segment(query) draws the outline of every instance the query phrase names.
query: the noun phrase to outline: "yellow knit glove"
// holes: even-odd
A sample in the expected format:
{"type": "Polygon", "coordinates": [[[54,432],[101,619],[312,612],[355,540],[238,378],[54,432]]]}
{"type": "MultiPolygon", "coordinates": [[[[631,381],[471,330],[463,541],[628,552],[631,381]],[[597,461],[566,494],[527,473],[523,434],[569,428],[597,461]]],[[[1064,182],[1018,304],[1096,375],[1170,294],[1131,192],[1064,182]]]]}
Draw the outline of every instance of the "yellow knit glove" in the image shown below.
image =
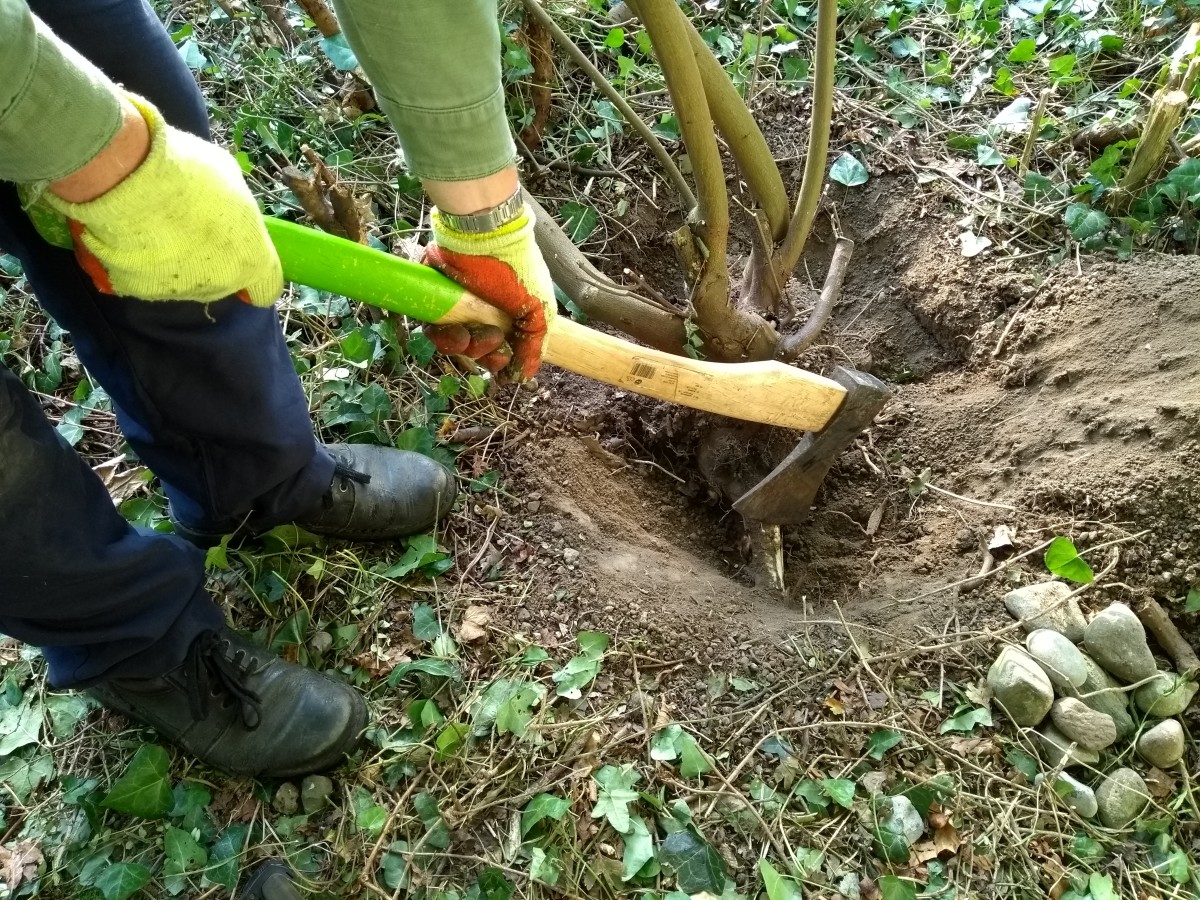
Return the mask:
{"type": "Polygon", "coordinates": [[[426,326],[425,331],[441,352],[462,353],[478,360],[495,373],[508,366],[508,374],[519,379],[531,378],[539,367],[547,333],[557,309],[552,278],[534,238],[534,213],[527,205],[516,221],[486,234],[468,234],[450,229],[435,208],[432,218],[434,241],[426,250],[424,262],[436,268],[475,295],[506,312],[513,320],[513,328],[508,336],[511,347],[504,344],[504,335],[493,326],[426,326]]]}
{"type": "Polygon", "coordinates": [[[82,203],[67,202],[46,190],[38,200],[68,218],[78,260],[101,291],[148,300],[186,300],[210,302],[235,294],[256,306],[270,306],[280,295],[283,285],[280,263],[262,221],[261,214],[234,158],[214,144],[168,125],[155,107],[139,97],[128,95],[148,124],[151,140],[148,156],[133,172],[97,199],[82,203]]]}

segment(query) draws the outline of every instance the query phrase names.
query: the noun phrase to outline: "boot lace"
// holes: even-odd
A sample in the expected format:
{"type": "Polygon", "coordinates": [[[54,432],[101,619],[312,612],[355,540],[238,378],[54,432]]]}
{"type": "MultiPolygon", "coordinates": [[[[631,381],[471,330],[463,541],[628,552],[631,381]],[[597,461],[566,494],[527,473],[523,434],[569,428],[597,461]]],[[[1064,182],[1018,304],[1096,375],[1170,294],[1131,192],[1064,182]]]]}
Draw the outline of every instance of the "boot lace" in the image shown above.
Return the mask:
{"type": "Polygon", "coordinates": [[[193,717],[198,720],[208,717],[210,702],[223,694],[230,700],[239,704],[241,718],[247,728],[254,729],[261,723],[262,705],[259,696],[245,684],[245,679],[254,663],[244,649],[236,649],[231,658],[225,654],[229,644],[214,631],[202,633],[193,644],[186,661],[189,706],[193,717]]]}
{"type": "Polygon", "coordinates": [[[370,484],[371,476],[352,467],[340,460],[335,460],[335,464],[331,488],[323,497],[323,504],[327,509],[333,505],[333,487],[335,486],[342,492],[349,490],[352,483],[363,485],[370,484]]]}

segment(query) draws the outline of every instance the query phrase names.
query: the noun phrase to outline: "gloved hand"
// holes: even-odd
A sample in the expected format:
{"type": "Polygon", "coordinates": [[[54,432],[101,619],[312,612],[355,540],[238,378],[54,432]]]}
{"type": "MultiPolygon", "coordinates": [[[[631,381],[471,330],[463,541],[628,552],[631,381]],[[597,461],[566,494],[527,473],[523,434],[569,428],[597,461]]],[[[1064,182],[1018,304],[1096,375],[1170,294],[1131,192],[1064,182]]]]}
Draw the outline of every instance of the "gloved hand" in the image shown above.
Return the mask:
{"type": "Polygon", "coordinates": [[[517,220],[489,233],[471,234],[450,230],[436,209],[432,215],[434,242],[427,247],[423,261],[441,272],[475,295],[509,314],[514,323],[506,344],[504,335],[496,326],[432,325],[424,330],[439,351],[450,354],[463,354],[475,359],[495,374],[507,369],[506,374],[521,380],[533,377],[540,365],[548,328],[557,312],[553,281],[534,238],[534,213],[527,204],[517,220]]]}
{"type": "Polygon", "coordinates": [[[46,190],[37,201],[67,218],[79,262],[101,291],[149,300],[191,300],[209,302],[235,294],[255,306],[270,306],[281,293],[283,285],[280,262],[262,222],[261,215],[236,161],[222,148],[168,125],[155,107],[140,98],[128,96],[146,121],[152,137],[147,157],[136,169],[99,197],[84,203],[71,203],[46,190]]]}

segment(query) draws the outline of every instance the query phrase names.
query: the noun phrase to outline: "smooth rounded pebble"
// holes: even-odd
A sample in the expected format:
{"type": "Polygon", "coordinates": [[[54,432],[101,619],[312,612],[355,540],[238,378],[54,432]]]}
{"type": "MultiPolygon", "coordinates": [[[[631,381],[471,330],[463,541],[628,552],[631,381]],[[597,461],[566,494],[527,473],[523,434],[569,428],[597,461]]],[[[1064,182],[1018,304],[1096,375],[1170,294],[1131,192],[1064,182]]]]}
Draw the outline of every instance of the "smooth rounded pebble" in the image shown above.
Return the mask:
{"type": "Polygon", "coordinates": [[[919,840],[925,828],[924,822],[919,812],[908,798],[902,795],[897,795],[890,798],[891,815],[880,824],[895,833],[902,834],[910,846],[919,840]]]}
{"type": "Polygon", "coordinates": [[[1137,743],[1138,753],[1148,762],[1161,769],[1166,769],[1174,766],[1182,759],[1185,749],[1184,729],[1176,719],[1165,719],[1143,733],[1137,743]]]}
{"type": "Polygon", "coordinates": [[[1111,828],[1123,828],[1136,819],[1149,803],[1149,795],[1147,785],[1139,774],[1131,768],[1120,768],[1110,773],[1100,785],[1096,792],[1099,817],[1105,826],[1111,828]]]}
{"type": "Polygon", "coordinates": [[[1099,664],[1085,653],[1083,657],[1088,675],[1078,689],[1063,694],[1082,700],[1087,706],[1112,718],[1116,727],[1119,739],[1130,737],[1136,730],[1136,725],[1130,712],[1128,694],[1117,681],[1101,668],[1099,664]]]}
{"type": "Polygon", "coordinates": [[[1031,657],[1017,647],[1005,646],[988,672],[987,681],[997,703],[1014,723],[1023,727],[1032,727],[1041,722],[1049,711],[1054,699],[1053,687],[1045,672],[1031,657]]]}
{"type": "Polygon", "coordinates": [[[1046,763],[1052,768],[1082,765],[1091,766],[1099,762],[1099,752],[1076,746],[1068,754],[1068,750],[1074,742],[1061,733],[1054,725],[1047,723],[1035,732],[1039,748],[1046,763]]]}
{"type": "Polygon", "coordinates": [[[1152,676],[1156,670],[1156,665],[1146,639],[1145,629],[1135,614],[1125,604],[1113,603],[1094,617],[1087,627],[1084,637],[1084,644],[1089,654],[1107,671],[1125,683],[1133,683],[1152,676]]]}
{"type": "Polygon", "coordinates": [[[1177,674],[1162,672],[1152,680],[1134,691],[1134,700],[1138,708],[1150,715],[1159,718],[1165,718],[1182,713],[1191,702],[1197,691],[1197,684],[1186,681],[1177,674]]]}
{"type": "Polygon", "coordinates": [[[1049,629],[1039,629],[1027,634],[1026,647],[1029,654],[1042,666],[1053,685],[1060,690],[1068,691],[1081,685],[1087,677],[1087,668],[1083,655],[1073,643],[1060,633],[1049,629]]]}
{"type": "Polygon", "coordinates": [[[1075,598],[1067,599],[1071,593],[1070,587],[1059,581],[1049,581],[1019,588],[1009,592],[1004,598],[1005,605],[1010,614],[1029,632],[1041,629],[1047,629],[1060,633],[1073,643],[1083,639],[1087,623],[1075,598]]]}
{"type": "Polygon", "coordinates": [[[1054,724],[1062,734],[1089,750],[1102,750],[1114,743],[1118,737],[1116,727],[1111,717],[1092,709],[1079,700],[1072,698],[1064,698],[1055,701],[1050,714],[1054,724]]]}
{"type": "MultiPolygon", "coordinates": [[[[1057,777],[1059,783],[1054,791],[1055,795],[1068,807],[1084,818],[1092,818],[1097,814],[1098,808],[1095,792],[1088,786],[1065,772],[1060,772],[1057,777]],[[1060,786],[1065,783],[1068,787],[1065,792],[1060,791],[1060,786]]],[[[1045,779],[1045,775],[1039,773],[1035,778],[1035,785],[1041,785],[1045,779]]]]}

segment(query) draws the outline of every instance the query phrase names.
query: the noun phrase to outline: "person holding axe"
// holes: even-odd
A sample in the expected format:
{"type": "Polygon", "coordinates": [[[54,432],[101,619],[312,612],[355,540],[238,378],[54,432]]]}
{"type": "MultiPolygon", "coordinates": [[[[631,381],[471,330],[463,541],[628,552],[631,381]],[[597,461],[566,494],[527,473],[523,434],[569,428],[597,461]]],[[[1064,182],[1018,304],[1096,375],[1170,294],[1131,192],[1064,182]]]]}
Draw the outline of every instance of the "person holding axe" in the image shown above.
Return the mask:
{"type": "MultiPolygon", "coordinates": [[[[290,521],[317,533],[358,540],[394,538],[428,529],[449,512],[456,496],[453,474],[426,457],[385,447],[319,444],[273,306],[283,288],[279,263],[238,165],[227,151],[211,142],[203,98],[167,33],[143,0],[0,0],[0,247],[17,257],[39,302],[72,337],[80,361],[110,395],[128,445],[161,478],[175,534],[133,528],[117,513],[101,481],[46,421],[40,402],[14,373],[0,366],[0,632],[42,648],[51,685],[85,689],[107,706],[145,724],[212,766],[234,773],[283,778],[334,766],[356,747],[368,719],[364,699],[349,686],[275,656],[231,631],[204,585],[204,552],[228,533],[251,535],[290,521]],[[33,223],[66,220],[75,251],[48,244],[33,223]]],[[[341,0],[336,5],[344,32],[399,136],[410,172],[420,177],[436,207],[426,261],[510,315],[516,324],[507,336],[494,327],[445,326],[429,330],[438,349],[473,356],[493,371],[524,379],[536,371],[555,304],[551,279],[533,238],[532,212],[521,200],[513,145],[504,109],[496,0],[341,0]]]]}

